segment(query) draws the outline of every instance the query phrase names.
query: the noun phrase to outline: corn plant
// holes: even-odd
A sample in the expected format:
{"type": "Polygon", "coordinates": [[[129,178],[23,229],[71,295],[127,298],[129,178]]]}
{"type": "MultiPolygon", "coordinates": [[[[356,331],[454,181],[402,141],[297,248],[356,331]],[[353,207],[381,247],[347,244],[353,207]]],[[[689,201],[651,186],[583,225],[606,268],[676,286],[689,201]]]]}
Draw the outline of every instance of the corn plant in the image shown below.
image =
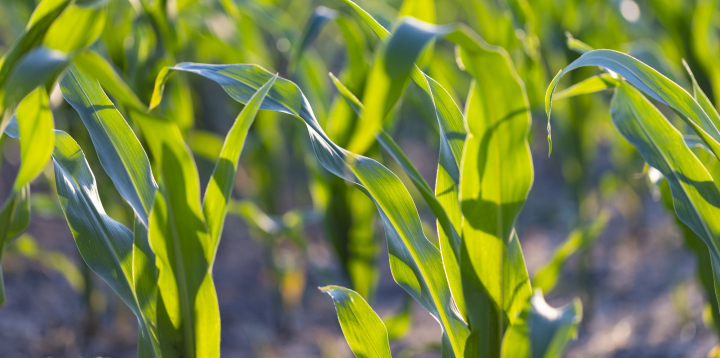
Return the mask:
{"type": "MultiPolygon", "coordinates": [[[[306,95],[297,84],[252,64],[215,65],[186,62],[163,68],[180,56],[183,38],[175,34],[165,8],[140,1],[145,18],[137,33],[152,28],[156,37],[138,44],[137,54],[151,54],[125,74],[127,81],[100,54],[86,48],[98,38],[106,15],[101,3],[43,0],[26,31],[0,62],[2,129],[8,136],[20,139],[22,166],[11,195],[0,210],[0,242],[3,248],[27,226],[29,183],[52,156],[59,200],[83,260],[112,287],[139,320],[138,355],[145,357],[214,357],[220,355],[220,316],[212,272],[226,214],[232,209],[231,194],[240,155],[254,118],[272,112],[288,114],[306,124],[315,159],[338,180],[320,183],[332,197],[337,183],[351,182],[358,192],[337,194],[346,199],[362,192],[374,204],[384,227],[393,279],[441,324],[443,357],[558,356],[576,332],[582,314],[579,300],[557,310],[546,303],[541,293],[552,290],[566,256],[590,240],[574,234],[531,284],[515,227],[534,178],[528,140],[531,100],[507,50],[490,45],[465,25],[436,26],[408,17],[396,22],[391,33],[353,1],[343,0],[343,11],[357,15],[379,40],[370,65],[354,57],[345,75],[330,78],[338,93],[329,109],[322,90],[306,85],[306,95]],[[197,168],[185,138],[193,120],[186,102],[190,89],[184,77],[168,82],[171,72],[191,72],[218,83],[234,100],[245,105],[216,153],[208,155],[215,163],[207,188],[202,192],[197,168]],[[411,81],[417,86],[426,111],[437,123],[440,147],[435,188],[428,184],[389,134],[393,113],[411,81]],[[420,69],[436,41],[447,41],[458,49],[458,66],[472,80],[463,111],[449,88],[420,69]],[[98,184],[80,145],[93,146],[102,167],[134,215],[132,228],[109,217],[100,199],[98,184]],[[414,200],[398,176],[371,157],[375,142],[391,155],[419,192],[437,220],[439,243],[437,247],[426,238],[414,200]],[[64,98],[79,115],[93,143],[78,143],[68,133],[54,129],[47,93],[58,80],[64,98]],[[87,31],[57,32],[75,22],[87,25],[87,31]],[[154,89],[143,82],[158,69],[154,89]],[[136,92],[150,95],[150,109],[143,104],[136,92]]],[[[348,259],[345,265],[356,291],[333,285],[321,288],[332,296],[345,337],[356,356],[391,356],[387,327],[370,306],[376,272],[374,247],[363,261],[348,259]]],[[[650,70],[633,72],[599,56],[586,64],[611,69],[653,97],[679,104],[677,111],[696,115],[688,123],[703,123],[698,134],[715,154],[718,140],[690,101],[676,102],[679,90],[663,97],[662,89],[673,87],[657,79],[650,70]]],[[[341,28],[350,54],[364,54],[360,31],[346,14],[323,8],[312,19],[293,58],[299,84],[313,82],[306,77],[317,64],[304,59],[316,27],[333,19],[341,28]]],[[[694,210],[693,201],[703,199],[676,175],[669,187],[688,192],[677,215],[694,230],[708,226],[704,242],[714,242],[711,226],[705,225],[711,206],[694,210]]],[[[640,101],[633,88],[612,77],[601,77],[623,93],[615,113],[629,118],[640,101]]],[[[372,241],[372,206],[343,207],[359,220],[352,224],[364,230],[353,244],[372,241]]],[[[537,57],[519,66],[524,78],[542,81],[542,68],[537,57]]],[[[406,1],[401,13],[433,21],[418,2],[406,1]]],[[[680,161],[665,165],[655,156],[647,161],[668,177],[680,161]]],[[[636,147],[651,141],[627,122],[620,132],[633,133],[636,147]]],[[[231,1],[222,6],[237,19],[243,16],[231,1]]],[[[320,203],[327,221],[335,206],[320,203]]],[[[663,148],[642,147],[648,156],[663,148]]],[[[696,167],[681,167],[693,175],[702,171],[696,167]]],[[[596,236],[597,227],[588,229],[587,238],[596,236]]],[[[227,44],[209,42],[226,50],[227,44]]]]}
{"type": "Polygon", "coordinates": [[[720,117],[709,99],[703,92],[690,71],[693,85],[693,95],[649,66],[632,57],[618,52],[606,50],[595,50],[586,53],[559,73],[547,89],[546,106],[549,115],[555,87],[560,79],[566,72],[585,66],[599,66],[609,73],[590,78],[574,86],[575,93],[588,93],[611,88],[615,91],[611,108],[611,116],[614,124],[623,137],[634,146],[653,171],[653,181],[659,184],[662,197],[666,205],[673,208],[685,233],[686,241],[697,254],[701,282],[712,305],[713,319],[717,320],[717,292],[719,254],[716,213],[717,209],[718,187],[714,177],[717,160],[720,117]],[[647,97],[669,108],[681,118],[686,126],[672,123],[647,97]]]}

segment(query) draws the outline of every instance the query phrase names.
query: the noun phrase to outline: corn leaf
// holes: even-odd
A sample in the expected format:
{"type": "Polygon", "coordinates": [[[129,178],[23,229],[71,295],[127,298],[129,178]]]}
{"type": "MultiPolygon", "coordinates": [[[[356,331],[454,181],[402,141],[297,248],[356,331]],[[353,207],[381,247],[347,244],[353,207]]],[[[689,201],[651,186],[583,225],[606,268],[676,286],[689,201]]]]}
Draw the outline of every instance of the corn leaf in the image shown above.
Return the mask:
{"type": "Polygon", "coordinates": [[[14,190],[18,190],[31,182],[40,172],[45,166],[50,159],[53,150],[54,140],[53,126],[54,126],[52,113],[49,107],[49,102],[47,93],[44,88],[38,88],[27,96],[20,104],[17,111],[18,136],[24,139],[20,141],[20,151],[22,164],[14,185],[14,190]]]}
{"type": "Polygon", "coordinates": [[[220,346],[220,319],[217,297],[210,270],[210,238],[200,204],[200,185],[196,167],[189,149],[185,144],[179,129],[174,122],[163,120],[141,113],[133,113],[133,118],[139,125],[148,143],[159,171],[159,192],[149,217],[148,235],[150,244],[155,254],[158,270],[158,331],[162,332],[161,349],[165,356],[204,357],[218,357],[220,346]]]}
{"type": "MultiPolygon", "coordinates": [[[[718,119],[708,115],[693,97],[678,85],[652,68],[632,57],[622,53],[610,50],[596,50],[584,54],[558,73],[550,84],[546,93],[546,112],[550,117],[553,94],[557,84],[564,74],[579,67],[592,66],[599,66],[612,71],[623,77],[631,84],[650,97],[670,107],[681,116],[690,127],[697,133],[716,156],[720,157],[720,135],[718,119]]],[[[551,125],[548,121],[548,130],[551,125]]]]}
{"type": "Polygon", "coordinates": [[[538,289],[529,301],[527,306],[516,323],[509,329],[504,339],[502,357],[560,358],[568,342],[576,337],[578,326],[582,318],[582,305],[578,298],[571,303],[557,309],[548,305],[541,293],[538,289]]]}
{"type": "Polygon", "coordinates": [[[612,88],[614,88],[618,80],[608,73],[604,73],[599,75],[593,76],[557,93],[553,95],[554,100],[562,99],[581,95],[594,93],[612,88]]]}
{"type": "Polygon", "coordinates": [[[146,111],[147,108],[107,60],[94,51],[86,50],[75,56],[72,63],[80,70],[99,82],[105,91],[107,91],[113,98],[117,102],[121,105],[139,111],[146,111]]]}
{"type": "MultiPolygon", "coordinates": [[[[283,79],[278,79],[260,108],[288,113],[305,121],[317,158],[324,167],[334,174],[354,183],[375,201],[385,227],[392,272],[397,282],[438,320],[443,328],[444,339],[451,344],[456,355],[460,357],[467,333],[465,324],[455,311],[438,249],[425,238],[415,206],[407,190],[393,173],[372,159],[350,153],[329,140],[317,121],[303,94],[295,84],[283,79]]],[[[270,73],[255,65],[212,65],[181,63],[171,69],[199,74],[220,84],[232,98],[245,104],[259,87],[271,77],[270,73]]]]}
{"type": "Polygon", "coordinates": [[[475,79],[468,98],[466,113],[468,133],[461,165],[460,199],[463,217],[462,226],[461,273],[465,301],[474,303],[467,306],[471,331],[466,347],[466,356],[499,356],[502,337],[508,327],[513,324],[531,294],[530,284],[521,249],[514,230],[515,222],[524,204],[533,181],[533,167],[527,138],[531,122],[529,104],[523,83],[519,78],[507,53],[502,48],[490,46],[462,28],[448,35],[448,39],[461,46],[461,57],[466,69],[475,79]]]}
{"type": "Polygon", "coordinates": [[[4,95],[2,105],[6,110],[10,110],[19,102],[31,92],[40,86],[51,87],[57,77],[70,61],[70,57],[61,52],[44,47],[38,47],[23,55],[16,63],[6,78],[4,84],[0,87],[3,91],[0,95],[4,95]]]}
{"type": "Polygon", "coordinates": [[[388,335],[387,331],[383,322],[362,297],[355,292],[349,289],[337,286],[327,286],[319,288],[324,292],[328,293],[332,298],[334,302],[340,324],[346,339],[356,357],[361,358],[390,358],[391,354],[389,346],[388,335]]]}
{"type": "Polygon", "coordinates": [[[381,131],[386,117],[396,104],[410,80],[411,71],[415,68],[414,63],[428,43],[438,35],[444,32],[444,27],[430,26],[412,18],[405,18],[398,26],[392,36],[376,50],[373,67],[370,72],[367,80],[362,102],[366,105],[363,114],[364,122],[356,131],[349,145],[349,150],[356,153],[365,153],[375,140],[375,135],[381,131]]]}
{"type": "Polygon", "coordinates": [[[105,94],[97,81],[93,81],[84,73],[72,65],[70,69],[60,82],[61,89],[64,97],[78,113],[89,132],[93,143],[97,151],[101,164],[112,180],[119,192],[129,203],[142,222],[147,225],[148,214],[153,205],[157,185],[152,175],[149,161],[145,152],[137,138],[125,120],[105,94]]]}
{"type": "Polygon", "coordinates": [[[712,177],[686,144],[683,137],[658,110],[634,88],[622,82],[618,87],[611,108],[613,122],[620,132],[639,152],[648,164],[659,171],[667,179],[673,198],[673,204],[678,218],[700,236],[708,247],[714,274],[716,291],[720,280],[720,222],[714,219],[720,215],[720,191],[713,181],[712,177]]]}
{"type": "Polygon", "coordinates": [[[236,119],[226,138],[220,155],[217,161],[203,200],[203,212],[207,223],[210,239],[208,247],[210,251],[210,266],[212,267],[216,253],[234,183],[237,170],[237,164],[245,142],[249,129],[253,122],[262,102],[277,78],[273,77],[258,90],[248,102],[236,119]]]}
{"type": "MultiPolygon", "coordinates": [[[[8,100],[4,99],[4,92],[8,89],[13,89],[6,85],[7,78],[15,67],[20,58],[32,49],[41,44],[44,37],[49,28],[61,13],[68,7],[71,2],[70,0],[42,0],[33,13],[26,29],[24,33],[20,35],[0,60],[0,106],[7,108],[8,100]]],[[[18,100],[25,96],[20,94],[18,100]]],[[[33,90],[37,85],[32,87],[33,90]]]]}
{"type": "Polygon", "coordinates": [[[93,271],[103,278],[137,316],[139,324],[138,357],[159,357],[157,334],[154,323],[155,317],[145,315],[137,296],[134,284],[133,263],[134,250],[133,245],[133,233],[128,229],[108,216],[105,212],[99,197],[96,182],[82,151],[75,141],[66,132],[56,131],[55,146],[53,153],[57,190],[61,205],[83,259],[93,271]]]}
{"type": "Polygon", "coordinates": [[[99,38],[105,25],[106,19],[106,12],[102,3],[89,6],[83,6],[73,5],[67,8],[51,25],[42,43],[48,47],[66,53],[89,46],[99,38]]]}

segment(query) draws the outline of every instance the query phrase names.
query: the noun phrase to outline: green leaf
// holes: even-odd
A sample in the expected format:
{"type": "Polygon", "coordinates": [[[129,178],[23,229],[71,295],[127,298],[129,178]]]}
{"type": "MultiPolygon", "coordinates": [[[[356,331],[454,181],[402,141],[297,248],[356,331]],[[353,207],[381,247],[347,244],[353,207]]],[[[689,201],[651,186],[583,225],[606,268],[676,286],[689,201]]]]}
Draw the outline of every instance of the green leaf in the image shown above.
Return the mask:
{"type": "Polygon", "coordinates": [[[583,54],[594,50],[593,47],[580,40],[574,38],[570,33],[566,33],[567,38],[566,42],[569,49],[578,53],[583,54]]]}
{"type": "MultiPolygon", "coordinates": [[[[0,60],[0,106],[8,107],[8,100],[3,98],[5,90],[13,88],[6,84],[7,78],[15,67],[20,58],[32,49],[41,44],[44,37],[50,26],[56,19],[70,4],[70,0],[42,0],[33,13],[26,29],[24,33],[19,36],[0,60]]],[[[17,100],[22,99],[25,95],[18,95],[17,100]]],[[[38,86],[37,84],[29,89],[31,90],[38,86]]],[[[34,75],[31,72],[24,75],[34,75]]]]}
{"type": "Polygon", "coordinates": [[[391,357],[387,331],[383,322],[362,297],[355,292],[349,289],[337,286],[328,286],[319,288],[324,292],[328,293],[332,298],[335,305],[339,321],[345,337],[349,345],[356,357],[361,358],[372,358],[391,357]]]}
{"type": "Polygon", "coordinates": [[[714,182],[712,177],[686,144],[683,137],[661,113],[636,89],[622,82],[618,87],[612,103],[611,113],[614,124],[623,136],[634,146],[649,165],[659,171],[667,180],[673,196],[673,204],[678,218],[700,236],[708,247],[715,277],[715,288],[720,280],[720,221],[716,220],[720,212],[720,191],[714,182]]]}
{"type": "Polygon", "coordinates": [[[508,327],[514,323],[531,293],[530,283],[514,225],[527,197],[533,181],[533,168],[530,150],[527,139],[531,123],[529,104],[523,83],[518,76],[506,51],[501,48],[488,45],[467,30],[462,28],[448,35],[448,39],[461,46],[460,55],[467,71],[475,78],[466,107],[468,135],[463,154],[460,175],[460,199],[463,217],[462,226],[461,270],[463,291],[468,305],[469,325],[472,329],[466,347],[466,356],[496,356],[500,354],[502,336],[508,327]]]}
{"type": "Polygon", "coordinates": [[[154,324],[154,317],[146,316],[136,294],[133,276],[133,233],[128,229],[108,216],[105,212],[99,197],[96,182],[82,151],[75,141],[65,132],[55,131],[55,147],[53,153],[57,190],[61,205],[80,252],[84,260],[93,271],[103,278],[128,306],[138,318],[140,328],[139,332],[138,357],[159,357],[158,344],[158,336],[154,324]],[[145,351],[148,346],[151,351],[145,351]]]}
{"type": "Polygon", "coordinates": [[[11,109],[31,92],[40,86],[45,86],[49,89],[59,74],[65,69],[71,58],[62,53],[45,47],[39,47],[28,52],[17,61],[0,88],[0,95],[4,95],[2,104],[5,109],[11,109]]]}
{"type": "Polygon", "coordinates": [[[115,101],[124,106],[135,110],[145,112],[147,108],[128,85],[111,65],[104,58],[94,51],[87,50],[80,53],[74,57],[73,64],[80,70],[98,81],[107,92],[112,96],[115,101]]]}
{"type": "Polygon", "coordinates": [[[254,120],[257,113],[269,90],[273,85],[277,77],[273,77],[264,84],[251,98],[236,119],[226,138],[220,155],[217,161],[206,190],[203,202],[203,212],[207,223],[210,239],[208,247],[210,251],[210,267],[213,264],[227,211],[228,205],[234,185],[238,161],[243,148],[248,131],[254,120]]]}
{"type": "Polygon", "coordinates": [[[146,153],[135,135],[125,120],[105,94],[97,81],[93,81],[84,73],[72,65],[70,69],[60,82],[62,93],[67,102],[77,111],[88,130],[99,157],[101,164],[110,177],[123,198],[128,201],[139,218],[143,223],[147,224],[148,214],[153,205],[157,188],[146,153]]]}
{"type": "MultiPolygon", "coordinates": [[[[456,354],[460,357],[467,333],[465,323],[455,312],[439,251],[424,235],[417,211],[407,190],[393,173],[372,159],[353,154],[339,147],[328,138],[318,123],[303,94],[295,84],[284,79],[278,79],[259,109],[272,110],[290,114],[303,120],[307,126],[315,153],[321,164],[332,173],[354,183],[375,201],[384,224],[390,256],[391,269],[397,282],[437,319],[443,327],[445,339],[451,342],[456,354]]],[[[270,73],[255,65],[212,65],[181,63],[171,69],[199,74],[220,84],[231,97],[242,103],[246,103],[262,84],[272,77],[270,73]]]]}
{"type": "Polygon", "coordinates": [[[503,344],[502,357],[560,358],[568,342],[576,337],[578,326],[582,318],[582,304],[577,298],[571,303],[557,309],[548,305],[543,296],[541,291],[537,290],[528,303],[520,318],[508,331],[505,336],[503,344]]]}
{"type": "Polygon", "coordinates": [[[622,53],[610,50],[594,50],[583,55],[557,74],[546,91],[546,110],[548,117],[550,116],[553,93],[560,79],[566,73],[579,67],[592,66],[599,66],[612,71],[623,77],[632,85],[652,98],[670,107],[683,118],[688,125],[699,135],[716,156],[720,157],[720,132],[718,128],[717,118],[713,118],[708,115],[693,97],[682,88],[652,68],[634,58],[622,53]]]}
{"type": "Polygon", "coordinates": [[[140,127],[148,143],[159,171],[159,192],[149,217],[148,235],[150,244],[156,256],[158,271],[158,329],[162,334],[161,342],[163,355],[193,357],[218,357],[220,353],[220,319],[217,297],[210,270],[211,255],[210,238],[200,204],[200,185],[196,167],[189,149],[185,144],[179,129],[175,123],[140,113],[132,113],[133,119],[140,127]]]}
{"type": "Polygon", "coordinates": [[[602,211],[593,223],[586,227],[578,228],[572,231],[565,240],[555,251],[553,256],[547,264],[539,270],[533,279],[533,287],[547,293],[551,292],[555,286],[559,278],[566,260],[570,256],[579,250],[583,249],[587,249],[604,230],[610,216],[607,211],[602,211]]]}
{"type": "Polygon", "coordinates": [[[106,17],[106,12],[103,5],[87,6],[82,6],[72,5],[65,10],[52,24],[48,30],[43,42],[44,45],[50,48],[61,51],[66,53],[89,46],[99,38],[105,25],[106,17]]]}
{"type": "Polygon", "coordinates": [[[554,100],[557,100],[582,95],[589,94],[613,88],[617,85],[618,79],[607,73],[604,73],[599,75],[593,76],[574,85],[564,90],[554,94],[554,100]]]}
{"type": "Polygon", "coordinates": [[[367,80],[363,98],[365,109],[363,113],[364,122],[361,127],[357,129],[352,140],[349,145],[349,150],[356,153],[365,153],[375,140],[375,135],[381,131],[386,117],[396,104],[409,82],[411,72],[415,68],[414,63],[428,43],[438,35],[444,33],[446,29],[442,27],[432,26],[412,18],[405,18],[398,26],[392,36],[376,52],[373,66],[367,80]]]}
{"type": "Polygon", "coordinates": [[[14,190],[18,190],[31,182],[42,170],[50,159],[54,147],[53,118],[52,113],[49,107],[49,102],[47,93],[44,88],[38,88],[27,96],[19,105],[17,112],[18,128],[19,126],[18,135],[24,139],[20,141],[20,148],[22,164],[14,185],[14,190]]]}

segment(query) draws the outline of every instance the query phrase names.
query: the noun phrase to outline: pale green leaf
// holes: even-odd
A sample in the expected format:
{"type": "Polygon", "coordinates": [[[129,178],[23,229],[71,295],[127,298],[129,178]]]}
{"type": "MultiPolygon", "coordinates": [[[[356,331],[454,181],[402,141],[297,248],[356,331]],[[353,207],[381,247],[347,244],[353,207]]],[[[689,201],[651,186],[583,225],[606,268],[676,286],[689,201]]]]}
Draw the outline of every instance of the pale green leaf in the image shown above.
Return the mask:
{"type": "Polygon", "coordinates": [[[20,104],[17,111],[17,118],[19,130],[19,137],[23,138],[20,142],[20,148],[22,164],[14,185],[15,191],[30,183],[41,171],[50,159],[54,145],[53,118],[49,105],[48,95],[44,88],[38,88],[27,96],[20,104]]]}
{"type": "Polygon", "coordinates": [[[162,335],[161,344],[163,355],[191,357],[218,357],[220,353],[220,318],[217,297],[210,270],[210,238],[200,204],[200,185],[196,167],[189,149],[185,144],[179,129],[175,123],[140,113],[133,113],[133,118],[139,125],[148,143],[159,171],[159,191],[149,217],[148,238],[155,256],[158,270],[158,330],[162,335]]]}
{"type": "Polygon", "coordinates": [[[461,57],[466,69],[475,78],[466,106],[468,136],[464,148],[460,173],[460,200],[462,211],[462,234],[461,265],[462,285],[472,330],[466,346],[466,355],[495,356],[500,354],[502,336],[508,327],[513,324],[531,293],[530,284],[522,253],[514,228],[518,216],[523,207],[533,181],[533,167],[529,145],[527,140],[531,122],[529,104],[523,83],[518,76],[508,54],[501,48],[488,45],[464,28],[448,35],[448,39],[461,46],[461,57]]]}
{"type": "Polygon", "coordinates": [[[106,20],[106,12],[103,6],[82,6],[72,5],[65,10],[53,23],[48,30],[43,42],[44,45],[50,48],[61,51],[66,53],[89,46],[97,40],[101,34],[106,20]]]}
{"type": "Polygon", "coordinates": [[[349,345],[356,357],[361,358],[390,358],[391,354],[389,346],[388,335],[387,331],[383,322],[362,297],[355,292],[349,289],[337,286],[328,286],[319,288],[324,292],[328,293],[332,298],[334,302],[339,320],[345,337],[349,345]]]}

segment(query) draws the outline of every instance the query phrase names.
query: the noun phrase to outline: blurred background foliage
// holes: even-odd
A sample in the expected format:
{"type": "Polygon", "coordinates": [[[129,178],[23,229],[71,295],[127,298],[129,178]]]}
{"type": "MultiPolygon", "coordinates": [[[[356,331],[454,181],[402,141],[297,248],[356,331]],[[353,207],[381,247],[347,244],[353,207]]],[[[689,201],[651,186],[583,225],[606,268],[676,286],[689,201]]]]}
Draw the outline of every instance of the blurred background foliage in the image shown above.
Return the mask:
{"type": "MultiPolygon", "coordinates": [[[[533,282],[548,291],[548,301],[562,303],[579,294],[585,308],[579,341],[570,345],[569,356],[663,356],[676,350],[704,355],[716,344],[720,314],[705,302],[716,300],[698,246],[698,238],[675,220],[671,209],[663,212],[662,190],[646,183],[642,158],[616,132],[608,117],[610,93],[557,101],[553,109],[553,152],[548,159],[543,100],[549,79],[588,48],[612,49],[631,54],[687,89],[691,84],[681,64],[684,58],[706,95],[720,104],[720,5],[717,0],[361,0],[357,2],[388,29],[400,16],[412,16],[435,24],[465,22],[489,43],[507,49],[527,90],[533,116],[531,143],[536,175],[534,187],[517,227],[533,282]]],[[[306,148],[310,145],[300,121],[281,121],[277,112],[261,111],[251,130],[241,161],[229,213],[236,217],[227,224],[215,274],[223,317],[223,354],[228,355],[341,357],[349,355],[331,307],[313,287],[342,281],[375,305],[385,321],[394,344],[402,348],[400,356],[437,355],[438,346],[418,337],[437,335],[432,320],[391,282],[382,230],[372,201],[341,179],[327,173],[306,148]],[[237,298],[256,291],[258,299],[237,298]]],[[[87,31],[99,31],[99,39],[90,48],[106,60],[127,83],[138,98],[113,98],[122,112],[149,104],[156,76],[163,67],[185,61],[208,63],[253,63],[299,84],[331,140],[346,148],[361,122],[332,85],[331,72],[361,99],[379,39],[341,0],[111,0],[107,1],[76,1],[73,7],[88,17],[87,31]]],[[[0,311],[0,356],[105,354],[132,355],[132,316],[79,259],[55,196],[50,165],[32,186],[32,217],[30,230],[12,243],[3,262],[9,301],[0,311]],[[49,276],[63,276],[67,283],[50,284],[49,276]],[[7,333],[16,323],[24,327],[17,333],[7,333]],[[50,296],[45,299],[31,298],[34,292],[50,296]],[[48,300],[55,302],[45,308],[35,308],[48,300]]],[[[197,161],[202,185],[208,181],[226,133],[241,105],[227,99],[218,86],[198,76],[177,75],[167,86],[159,112],[178,124],[197,161]]],[[[409,88],[385,130],[392,135],[428,182],[435,181],[439,130],[416,88],[409,88]]],[[[85,127],[55,89],[49,98],[57,128],[67,131],[79,142],[98,178],[99,191],[109,215],[128,226],[134,217],[100,167],[85,127]]],[[[418,66],[445,87],[460,107],[465,103],[471,78],[457,68],[454,47],[441,41],[425,51],[418,66]]],[[[0,4],[0,53],[4,53],[23,32],[37,1],[30,0],[3,0],[0,4]]],[[[18,166],[18,143],[2,138],[0,198],[8,193],[18,166]]],[[[421,197],[401,168],[376,144],[366,152],[398,174],[416,199],[421,197]]],[[[424,200],[415,200],[429,238],[438,238],[434,216],[424,200]]],[[[576,83],[595,73],[587,67],[568,74],[567,84],[576,83]]]]}

